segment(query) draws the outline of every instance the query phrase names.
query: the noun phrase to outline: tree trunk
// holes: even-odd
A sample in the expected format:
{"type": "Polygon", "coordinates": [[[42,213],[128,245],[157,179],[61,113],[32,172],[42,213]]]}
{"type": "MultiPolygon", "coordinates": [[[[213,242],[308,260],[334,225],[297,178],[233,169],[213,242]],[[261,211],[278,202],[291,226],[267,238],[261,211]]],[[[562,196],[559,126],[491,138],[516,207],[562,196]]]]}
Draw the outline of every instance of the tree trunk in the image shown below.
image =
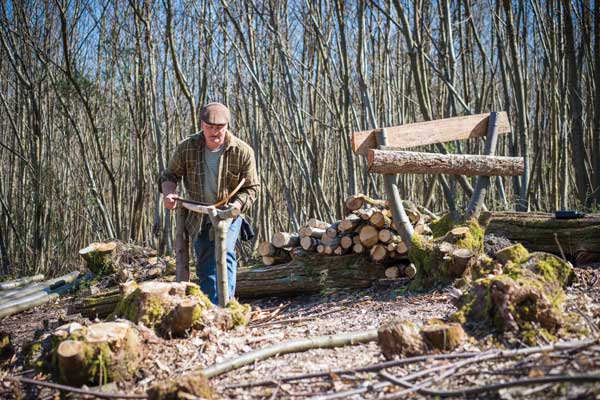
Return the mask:
{"type": "Polygon", "coordinates": [[[373,264],[369,257],[353,254],[340,256],[328,257],[317,255],[309,255],[301,257],[297,257],[289,263],[272,266],[247,268],[238,269],[236,295],[243,298],[282,295],[292,295],[312,293],[319,293],[322,289],[341,288],[364,288],[369,287],[372,281],[384,277],[384,269],[373,264]]]}

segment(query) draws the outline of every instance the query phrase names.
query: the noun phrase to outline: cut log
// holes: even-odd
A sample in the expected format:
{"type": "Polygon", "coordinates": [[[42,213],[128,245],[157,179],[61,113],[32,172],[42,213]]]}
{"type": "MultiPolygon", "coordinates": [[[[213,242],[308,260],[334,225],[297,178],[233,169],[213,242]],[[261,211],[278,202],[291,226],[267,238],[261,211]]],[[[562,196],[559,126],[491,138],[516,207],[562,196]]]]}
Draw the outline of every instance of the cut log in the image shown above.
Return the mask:
{"type": "Polygon", "coordinates": [[[360,243],[357,243],[353,245],[352,250],[354,253],[359,254],[363,253],[365,250],[364,246],[360,243]]]}
{"type": "Polygon", "coordinates": [[[367,204],[371,206],[386,207],[388,206],[387,201],[383,200],[373,199],[363,194],[359,194],[348,197],[345,202],[346,207],[349,211],[353,211],[357,210],[361,208],[367,204]]]}
{"type": "Polygon", "coordinates": [[[330,227],[331,224],[321,221],[315,218],[310,218],[307,223],[308,226],[312,228],[326,229],[330,227]]]}
{"type": "Polygon", "coordinates": [[[405,255],[408,253],[408,249],[405,243],[401,241],[399,243],[398,241],[396,248],[396,252],[400,255],[405,255]]]}
{"type": "Polygon", "coordinates": [[[362,221],[360,217],[356,215],[352,214],[350,214],[345,218],[341,221],[338,227],[338,231],[343,232],[351,231],[353,230],[360,225],[362,221]]]}
{"type": "Polygon", "coordinates": [[[340,256],[349,253],[350,248],[345,248],[341,246],[339,246],[335,248],[333,253],[335,254],[333,255],[340,256]]]}
{"type": "Polygon", "coordinates": [[[326,246],[321,243],[319,244],[318,244],[316,249],[318,254],[325,254],[325,250],[326,246]]]}
{"type": "Polygon", "coordinates": [[[315,251],[317,247],[317,246],[322,243],[317,239],[310,237],[302,237],[300,241],[301,248],[307,251],[315,251]]]}
{"type": "Polygon", "coordinates": [[[340,245],[343,249],[350,249],[354,244],[354,237],[356,237],[356,235],[344,235],[346,236],[342,236],[339,241],[340,245]]]}
{"type": "Polygon", "coordinates": [[[310,254],[304,257],[297,257],[289,263],[273,266],[246,268],[239,268],[237,276],[237,285],[236,294],[240,297],[260,297],[267,296],[318,293],[325,289],[338,288],[364,288],[369,287],[372,281],[384,277],[383,268],[375,266],[369,258],[361,255],[353,254],[344,255],[337,257],[323,257],[318,255],[310,254]]]}
{"type": "Polygon", "coordinates": [[[388,229],[381,229],[378,233],[378,240],[384,243],[396,243],[400,241],[400,237],[395,234],[392,230],[388,229]]]}
{"type": "Polygon", "coordinates": [[[78,252],[86,262],[89,269],[96,275],[101,276],[113,273],[115,270],[113,263],[113,254],[117,246],[117,242],[95,242],[97,243],[92,243],[78,252]]]}
{"type": "MultiPolygon", "coordinates": [[[[395,148],[408,148],[471,138],[482,137],[486,136],[489,114],[484,114],[456,117],[439,120],[407,124],[395,127],[386,128],[388,135],[388,146],[395,148]]],[[[357,154],[367,155],[369,149],[377,148],[376,130],[353,132],[352,139],[352,150],[357,154]]],[[[498,126],[498,133],[503,134],[511,131],[509,119],[505,111],[497,114],[498,126]]]]}
{"type": "Polygon", "coordinates": [[[452,174],[472,176],[521,176],[524,172],[524,159],[520,157],[487,156],[479,155],[467,155],[415,152],[376,150],[369,150],[368,157],[369,172],[387,174],[452,174]]]}
{"type": "Polygon", "coordinates": [[[370,208],[365,208],[354,211],[354,214],[358,216],[364,221],[368,221],[371,217],[377,210],[377,209],[373,207],[368,207],[370,208]]]}
{"type": "Polygon", "coordinates": [[[0,282],[0,290],[9,290],[19,288],[34,282],[41,282],[45,278],[43,274],[39,274],[33,276],[25,277],[10,281],[0,282]]]}
{"type": "Polygon", "coordinates": [[[416,268],[414,264],[410,263],[411,264],[405,265],[401,268],[401,274],[406,277],[410,279],[414,278],[417,272],[416,268]]]}
{"type": "Polygon", "coordinates": [[[114,381],[122,381],[130,379],[135,372],[142,355],[142,344],[138,332],[132,324],[124,322],[108,322],[95,324],[83,329],[83,334],[78,336],[79,340],[68,339],[61,342],[57,347],[57,365],[60,378],[63,383],[76,386],[80,386],[86,383],[100,383],[114,381]]]}
{"type": "Polygon", "coordinates": [[[374,246],[378,241],[378,230],[374,227],[369,225],[365,225],[359,229],[359,237],[362,244],[366,248],[370,248],[374,246]]]}
{"type": "Polygon", "coordinates": [[[267,257],[285,257],[287,253],[287,251],[281,248],[274,247],[270,242],[266,241],[261,243],[258,247],[257,251],[260,256],[267,257]]]}
{"type": "Polygon", "coordinates": [[[300,239],[299,235],[291,233],[285,232],[278,232],[273,235],[271,242],[272,245],[277,248],[296,247],[300,245],[300,239]]]}
{"type": "Polygon", "coordinates": [[[486,227],[486,234],[492,234],[496,236],[504,237],[512,241],[521,243],[530,250],[547,252],[560,255],[562,250],[566,256],[581,264],[600,261],[600,214],[589,214],[583,218],[567,220],[558,220],[554,218],[554,214],[527,212],[481,212],[480,223],[486,227]]]}
{"type": "Polygon", "coordinates": [[[309,226],[305,226],[300,229],[299,233],[300,237],[309,237],[320,238],[324,235],[325,231],[325,229],[311,227],[309,226]]]}
{"type": "Polygon", "coordinates": [[[369,223],[379,229],[383,229],[385,227],[390,225],[392,221],[390,217],[382,210],[375,210],[369,219],[369,223]]]}
{"type": "Polygon", "coordinates": [[[385,274],[386,278],[391,279],[396,279],[400,277],[400,268],[397,266],[392,266],[387,268],[386,267],[385,274]]]}
{"type": "Polygon", "coordinates": [[[376,262],[382,262],[386,260],[388,256],[388,252],[385,245],[377,244],[372,247],[370,251],[370,255],[373,261],[376,262]]]}
{"type": "Polygon", "coordinates": [[[334,253],[335,248],[331,246],[327,245],[325,245],[323,254],[328,255],[333,255],[334,253]]]}

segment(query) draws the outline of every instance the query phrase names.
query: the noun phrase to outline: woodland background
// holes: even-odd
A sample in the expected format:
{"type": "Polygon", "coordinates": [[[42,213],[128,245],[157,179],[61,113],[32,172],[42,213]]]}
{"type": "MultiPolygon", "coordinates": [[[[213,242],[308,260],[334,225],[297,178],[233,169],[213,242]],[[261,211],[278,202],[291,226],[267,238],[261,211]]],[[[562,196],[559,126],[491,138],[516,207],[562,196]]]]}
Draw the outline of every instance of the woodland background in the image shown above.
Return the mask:
{"type": "MultiPolygon", "coordinates": [[[[294,231],[311,216],[331,221],[343,216],[343,198],[358,192],[382,196],[382,177],[366,173],[365,161],[353,155],[350,144],[351,131],[475,113],[506,110],[514,131],[500,139],[498,154],[525,156],[526,176],[494,180],[487,204],[489,208],[526,210],[597,209],[600,201],[600,16],[598,0],[437,0],[300,0],[188,1],[154,0],[84,0],[0,1],[0,276],[61,272],[78,262],[77,250],[93,241],[115,238],[151,245],[170,253],[172,246],[172,218],[162,205],[155,181],[177,142],[198,130],[198,109],[209,100],[227,103],[233,114],[232,130],[255,148],[262,186],[259,200],[249,216],[262,239],[279,230],[294,231]]],[[[447,206],[436,177],[407,175],[398,177],[402,196],[440,212],[447,206]]],[[[445,146],[448,152],[480,154],[482,141],[468,141],[445,146]]],[[[460,205],[465,203],[464,180],[450,179],[460,205]]],[[[419,150],[440,151],[439,145],[419,150]]]]}

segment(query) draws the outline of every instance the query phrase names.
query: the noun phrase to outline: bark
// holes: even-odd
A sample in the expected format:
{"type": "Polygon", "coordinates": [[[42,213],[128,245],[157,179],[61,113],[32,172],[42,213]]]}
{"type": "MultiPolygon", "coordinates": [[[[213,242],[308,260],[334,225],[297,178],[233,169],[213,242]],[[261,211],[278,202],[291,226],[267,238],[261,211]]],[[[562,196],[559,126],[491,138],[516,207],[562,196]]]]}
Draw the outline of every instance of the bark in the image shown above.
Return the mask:
{"type": "Polygon", "coordinates": [[[350,254],[341,256],[327,257],[312,254],[300,257],[296,257],[289,263],[272,266],[245,268],[238,269],[236,295],[241,298],[318,293],[324,290],[334,288],[364,288],[369,287],[372,281],[383,277],[384,271],[380,268],[376,267],[368,257],[356,254],[350,254]]]}
{"type": "Polygon", "coordinates": [[[600,260],[600,214],[590,214],[583,218],[568,220],[558,220],[554,218],[554,214],[542,213],[495,212],[481,214],[480,221],[486,225],[486,234],[492,234],[505,237],[512,241],[521,243],[530,250],[547,252],[559,255],[561,254],[561,247],[565,255],[579,263],[586,263],[600,260]]]}
{"type": "Polygon", "coordinates": [[[507,157],[472,155],[444,155],[437,153],[412,152],[379,150],[370,150],[368,155],[369,171],[377,173],[390,174],[402,173],[433,174],[459,174],[471,176],[481,175],[486,176],[516,176],[524,174],[524,160],[520,157],[507,157]]]}

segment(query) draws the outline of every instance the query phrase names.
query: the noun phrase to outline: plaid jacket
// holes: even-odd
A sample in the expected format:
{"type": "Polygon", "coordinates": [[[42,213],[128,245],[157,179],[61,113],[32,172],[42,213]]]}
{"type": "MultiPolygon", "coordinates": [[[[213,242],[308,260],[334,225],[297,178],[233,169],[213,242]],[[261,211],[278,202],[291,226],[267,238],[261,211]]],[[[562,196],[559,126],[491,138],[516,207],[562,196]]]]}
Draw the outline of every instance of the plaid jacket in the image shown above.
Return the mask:
{"type": "MultiPolygon", "coordinates": [[[[237,200],[242,204],[242,212],[246,211],[256,199],[260,185],[256,169],[254,150],[247,144],[229,131],[224,144],[225,148],[219,162],[218,185],[217,191],[219,199],[224,199],[236,188],[242,178],[246,179],[244,185],[229,202],[231,203],[237,200]]],[[[178,184],[182,181],[186,193],[185,196],[193,200],[204,202],[205,200],[203,189],[204,175],[204,151],[205,143],[204,134],[200,132],[189,137],[178,144],[166,170],[162,172],[159,181],[159,191],[163,182],[167,181],[174,182],[178,184]]],[[[177,212],[187,214],[178,216],[180,220],[185,220],[185,226],[188,234],[192,236],[201,231],[205,223],[204,219],[209,220],[204,215],[193,212],[189,212],[183,208],[179,208],[177,212]]]]}

